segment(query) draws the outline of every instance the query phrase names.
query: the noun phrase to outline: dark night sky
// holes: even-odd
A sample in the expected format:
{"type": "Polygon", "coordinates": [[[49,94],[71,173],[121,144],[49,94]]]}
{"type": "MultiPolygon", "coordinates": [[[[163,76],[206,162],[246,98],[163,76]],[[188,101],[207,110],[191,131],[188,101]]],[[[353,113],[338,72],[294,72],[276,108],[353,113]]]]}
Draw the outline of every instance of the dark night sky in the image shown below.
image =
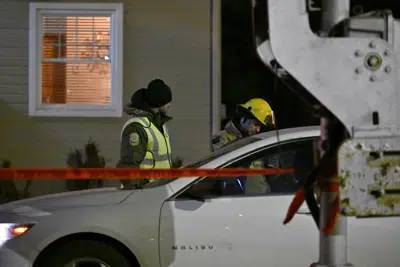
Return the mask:
{"type": "MultiPolygon", "coordinates": [[[[283,128],[318,124],[318,120],[314,117],[306,104],[299,100],[294,93],[279,82],[274,93],[274,75],[261,63],[256,54],[253,44],[251,17],[251,0],[222,0],[222,102],[228,107],[228,115],[231,115],[234,110],[235,104],[245,102],[249,99],[255,97],[262,97],[270,103],[276,114],[279,128],[283,128]]],[[[395,17],[399,17],[400,5],[399,1],[379,0],[381,1],[371,1],[351,0],[352,6],[363,4],[364,12],[377,9],[388,8],[392,9],[395,17]]]]}

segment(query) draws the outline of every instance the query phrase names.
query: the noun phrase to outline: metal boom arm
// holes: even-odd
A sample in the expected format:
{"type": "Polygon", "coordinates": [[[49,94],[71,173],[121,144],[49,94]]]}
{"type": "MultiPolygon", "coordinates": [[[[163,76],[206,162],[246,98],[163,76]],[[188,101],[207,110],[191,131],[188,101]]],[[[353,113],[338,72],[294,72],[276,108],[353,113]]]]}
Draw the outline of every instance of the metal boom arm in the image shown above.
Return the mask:
{"type": "Polygon", "coordinates": [[[394,126],[400,126],[399,116],[400,112],[398,105],[400,98],[397,90],[398,82],[393,45],[393,40],[386,41],[379,38],[355,38],[351,37],[339,38],[332,38],[320,37],[311,32],[306,5],[306,1],[292,0],[268,0],[269,36],[272,53],[281,66],[301,84],[344,124],[348,131],[352,133],[353,127],[366,126],[372,126],[373,112],[378,112],[381,125],[394,126]],[[378,53],[382,59],[381,68],[374,70],[365,68],[365,56],[370,53],[378,53]]]}
{"type": "Polygon", "coordinates": [[[319,261],[311,266],[335,267],[352,265],[347,262],[347,216],[400,216],[400,156],[400,116],[399,71],[400,53],[396,53],[400,48],[400,23],[393,18],[390,12],[374,12],[351,18],[349,16],[350,0],[321,0],[321,32],[318,36],[310,29],[309,12],[313,9],[307,0],[262,0],[268,4],[260,7],[260,0],[253,0],[253,21],[264,8],[268,10],[265,16],[267,28],[264,32],[255,26],[257,52],[261,60],[282,79],[296,85],[294,89],[301,96],[307,95],[306,99],[313,104],[317,101],[321,107],[321,135],[323,159],[320,166],[313,171],[304,187],[305,192],[318,178],[322,187],[319,218],[320,238],[320,250],[319,261]],[[336,218],[336,224],[330,226],[332,218],[336,218]],[[330,228],[330,233],[323,229],[330,228]]]}

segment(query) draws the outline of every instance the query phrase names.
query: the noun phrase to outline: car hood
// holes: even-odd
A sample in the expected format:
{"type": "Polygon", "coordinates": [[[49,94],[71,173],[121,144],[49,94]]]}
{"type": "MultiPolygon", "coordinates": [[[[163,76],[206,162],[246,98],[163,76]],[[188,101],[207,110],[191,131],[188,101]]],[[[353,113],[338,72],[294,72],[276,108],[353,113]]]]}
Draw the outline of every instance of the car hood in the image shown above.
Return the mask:
{"type": "Polygon", "coordinates": [[[41,212],[49,211],[64,208],[96,206],[119,203],[126,199],[129,195],[133,193],[133,190],[121,190],[117,188],[104,188],[100,189],[93,189],[70,192],[62,193],[30,198],[12,202],[6,204],[0,205],[0,214],[9,213],[17,213],[21,214],[28,213],[33,213],[38,214],[41,212]]]}

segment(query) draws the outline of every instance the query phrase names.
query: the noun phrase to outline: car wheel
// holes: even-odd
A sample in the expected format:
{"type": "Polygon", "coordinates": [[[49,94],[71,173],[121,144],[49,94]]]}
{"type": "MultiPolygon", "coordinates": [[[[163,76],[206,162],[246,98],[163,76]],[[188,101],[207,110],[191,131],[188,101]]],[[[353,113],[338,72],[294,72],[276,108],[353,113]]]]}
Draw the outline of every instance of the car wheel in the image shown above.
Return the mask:
{"type": "Polygon", "coordinates": [[[52,251],[50,255],[46,255],[46,257],[38,267],[114,267],[133,267],[126,258],[113,247],[104,243],[98,241],[82,240],[75,241],[72,241],[62,245],[54,251],[52,251]]]}

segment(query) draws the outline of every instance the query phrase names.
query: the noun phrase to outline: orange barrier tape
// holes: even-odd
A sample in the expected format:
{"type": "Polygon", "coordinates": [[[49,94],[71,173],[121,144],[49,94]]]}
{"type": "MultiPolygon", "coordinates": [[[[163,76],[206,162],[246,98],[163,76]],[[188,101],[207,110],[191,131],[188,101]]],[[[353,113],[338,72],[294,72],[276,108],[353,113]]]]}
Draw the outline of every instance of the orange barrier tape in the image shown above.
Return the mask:
{"type": "MultiPolygon", "coordinates": [[[[330,213],[328,216],[325,227],[322,229],[324,233],[328,235],[332,235],[333,232],[338,218],[340,205],[339,204],[339,198],[337,195],[330,205],[330,213]]],[[[330,193],[338,193],[339,191],[339,181],[336,177],[336,179],[331,178],[326,180],[325,180],[322,185],[321,191],[323,192],[330,193]]]]}
{"type": "Polygon", "coordinates": [[[285,225],[291,221],[303,203],[305,199],[305,191],[303,187],[296,192],[296,193],[289,207],[285,218],[283,222],[284,226],[285,225]]]}
{"type": "Polygon", "coordinates": [[[321,183],[321,192],[335,193],[339,191],[339,181],[337,180],[333,181],[326,181],[321,183]]]}
{"type": "Polygon", "coordinates": [[[35,179],[39,180],[60,179],[127,179],[168,178],[187,177],[206,176],[217,177],[267,175],[272,175],[289,173],[293,173],[294,169],[269,168],[263,169],[233,168],[211,169],[199,169],[189,168],[167,169],[134,169],[130,168],[126,169],[120,168],[79,168],[75,169],[71,168],[16,168],[0,168],[0,180],[17,179],[35,179]]]}
{"type": "MultiPolygon", "coordinates": [[[[283,222],[284,225],[288,224],[293,218],[294,217],[296,213],[304,202],[305,198],[305,194],[304,189],[302,186],[296,193],[289,207],[285,218],[283,222]]],[[[331,192],[338,192],[339,190],[339,183],[336,179],[336,181],[323,181],[320,177],[318,180],[317,178],[317,183],[321,189],[321,191],[333,193],[331,192]]]]}
{"type": "Polygon", "coordinates": [[[332,235],[333,232],[338,218],[339,212],[339,199],[337,196],[331,204],[331,210],[329,215],[327,219],[326,225],[323,229],[323,232],[327,234],[328,235],[332,235]]]}

